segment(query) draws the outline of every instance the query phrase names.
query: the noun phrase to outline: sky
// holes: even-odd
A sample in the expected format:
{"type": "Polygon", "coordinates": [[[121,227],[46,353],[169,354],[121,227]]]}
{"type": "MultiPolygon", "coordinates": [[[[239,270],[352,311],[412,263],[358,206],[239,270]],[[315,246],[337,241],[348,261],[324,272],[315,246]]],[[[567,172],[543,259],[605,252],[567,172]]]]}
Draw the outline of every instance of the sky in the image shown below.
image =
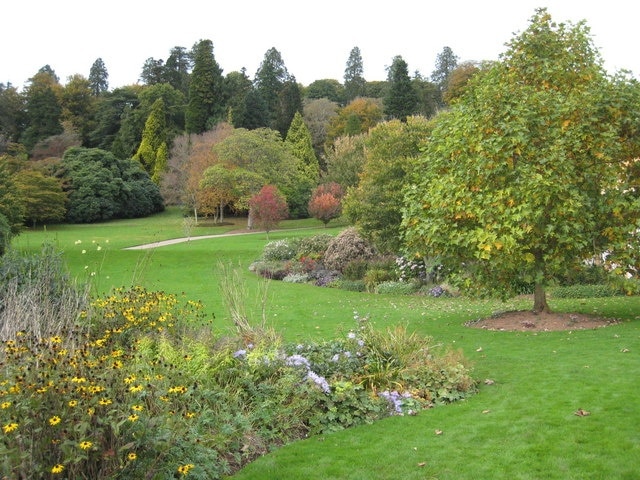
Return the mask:
{"type": "Polygon", "coordinates": [[[203,38],[213,41],[215,58],[225,74],[245,68],[248,76],[253,78],[267,51],[273,47],[279,51],[287,69],[303,86],[320,79],[343,80],[346,63],[352,49],[357,46],[361,50],[365,80],[386,80],[386,69],[398,54],[407,62],[411,74],[418,71],[427,78],[434,69],[437,56],[447,45],[461,61],[497,60],[515,34],[525,31],[537,8],[546,7],[556,23],[585,21],[609,73],[623,69],[632,71],[636,78],[640,78],[640,54],[636,37],[640,3],[633,0],[463,0],[452,1],[398,0],[323,0],[310,2],[302,0],[183,0],[168,2],[164,0],[104,0],[100,2],[84,0],[4,0],[0,8],[3,21],[0,30],[0,82],[21,89],[42,66],[50,65],[64,85],[70,75],[79,74],[88,77],[91,66],[97,58],[102,58],[109,74],[110,89],[138,82],[144,61],[149,57],[166,60],[175,45],[188,49],[203,38]]]}

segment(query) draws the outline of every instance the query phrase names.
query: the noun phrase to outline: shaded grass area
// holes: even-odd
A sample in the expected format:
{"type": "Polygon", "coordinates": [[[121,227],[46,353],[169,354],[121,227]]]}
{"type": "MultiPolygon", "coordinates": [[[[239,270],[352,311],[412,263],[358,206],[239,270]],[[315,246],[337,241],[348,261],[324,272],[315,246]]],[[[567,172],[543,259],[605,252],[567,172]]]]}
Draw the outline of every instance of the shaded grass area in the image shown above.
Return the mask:
{"type": "MultiPolygon", "coordinates": [[[[570,332],[497,332],[465,328],[464,323],[500,311],[530,308],[531,299],[516,299],[506,302],[378,295],[272,282],[269,295],[269,321],[288,340],[327,339],[352,327],[354,312],[369,317],[376,327],[403,324],[446,345],[461,349],[474,364],[475,378],[493,380],[491,386],[481,382],[480,392],[467,400],[406,417],[391,417],[375,424],[310,439],[286,446],[254,462],[232,478],[236,480],[266,479],[638,479],[640,451],[640,407],[637,401],[640,342],[640,297],[585,299],[550,299],[551,306],[558,311],[591,313],[623,320],[619,324],[602,329],[570,332]],[[573,414],[581,408],[591,413],[583,417],[573,414]]],[[[294,235],[291,231],[275,231],[268,236],[224,237],[174,245],[149,251],[122,251],[122,247],[182,236],[182,219],[172,211],[147,219],[83,226],[62,226],[24,233],[13,242],[21,249],[36,250],[45,239],[53,240],[63,251],[72,273],[80,277],[95,272],[93,279],[96,291],[107,291],[113,286],[140,284],[150,289],[186,294],[190,298],[203,301],[207,310],[216,316],[215,329],[231,327],[220,297],[216,265],[223,260],[245,268],[256,259],[267,241],[294,235]]],[[[296,236],[338,231],[337,227],[326,229],[299,221],[296,236]]],[[[202,227],[197,234],[223,233],[236,227],[202,227]]],[[[259,281],[248,271],[245,278],[250,289],[259,281]]]]}

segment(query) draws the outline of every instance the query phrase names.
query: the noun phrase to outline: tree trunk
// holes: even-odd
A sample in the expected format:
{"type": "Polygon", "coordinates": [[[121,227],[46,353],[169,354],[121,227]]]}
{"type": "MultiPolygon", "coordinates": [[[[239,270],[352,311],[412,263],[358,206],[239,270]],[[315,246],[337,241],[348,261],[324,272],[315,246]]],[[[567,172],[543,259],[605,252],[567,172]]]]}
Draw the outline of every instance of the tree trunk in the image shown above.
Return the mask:
{"type": "Polygon", "coordinates": [[[540,283],[536,283],[534,291],[534,305],[533,310],[535,314],[544,313],[550,313],[551,311],[548,305],[546,297],[546,293],[544,285],[540,283]]]}

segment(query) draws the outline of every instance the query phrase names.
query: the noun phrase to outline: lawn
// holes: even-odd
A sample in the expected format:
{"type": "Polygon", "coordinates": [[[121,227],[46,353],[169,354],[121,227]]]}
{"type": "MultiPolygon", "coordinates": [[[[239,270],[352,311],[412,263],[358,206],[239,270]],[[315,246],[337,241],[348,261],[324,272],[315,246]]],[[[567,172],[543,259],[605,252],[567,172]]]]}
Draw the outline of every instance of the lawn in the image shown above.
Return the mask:
{"type": "MultiPolygon", "coordinates": [[[[352,327],[354,312],[369,316],[378,328],[399,324],[435,338],[444,347],[460,348],[471,362],[480,385],[479,393],[466,400],[405,417],[391,417],[378,423],[301,441],[281,448],[261,458],[233,476],[233,480],[260,479],[634,479],[640,478],[640,407],[637,401],[640,345],[640,297],[550,300],[552,309],[592,313],[621,319],[620,324],[596,330],[553,332],[498,332],[468,328],[464,323],[499,311],[530,307],[530,300],[518,299],[507,302],[365,294],[272,281],[269,288],[268,319],[287,340],[328,339],[352,327]],[[580,408],[590,413],[584,417],[575,414],[580,408]]],[[[63,250],[72,275],[93,280],[97,294],[116,286],[141,284],[150,289],[186,294],[188,298],[202,300],[208,312],[215,317],[214,327],[222,331],[229,327],[218,287],[217,267],[221,261],[237,264],[251,290],[259,281],[246,268],[260,253],[266,241],[289,236],[339,231],[339,225],[324,229],[319,222],[309,221],[282,224],[287,230],[257,234],[192,241],[150,250],[122,250],[128,246],[185,236],[185,225],[177,211],[171,210],[151,218],[77,226],[57,226],[23,232],[13,243],[20,249],[37,250],[43,241],[52,241],[63,250]]],[[[192,230],[191,235],[224,233],[243,226],[233,223],[225,226],[201,225],[192,230]]]]}

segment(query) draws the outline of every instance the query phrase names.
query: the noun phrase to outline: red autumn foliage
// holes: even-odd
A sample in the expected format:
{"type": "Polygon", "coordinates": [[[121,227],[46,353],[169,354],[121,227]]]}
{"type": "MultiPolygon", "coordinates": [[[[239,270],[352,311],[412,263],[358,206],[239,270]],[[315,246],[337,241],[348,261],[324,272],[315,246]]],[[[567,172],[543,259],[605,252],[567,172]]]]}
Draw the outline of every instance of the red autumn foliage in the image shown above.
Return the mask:
{"type": "Polygon", "coordinates": [[[342,211],[342,207],[341,200],[344,194],[342,187],[337,183],[331,182],[319,186],[314,190],[308,205],[308,211],[311,216],[323,222],[326,228],[329,221],[340,216],[342,211]]]}
{"type": "Polygon", "coordinates": [[[279,222],[287,217],[289,213],[287,203],[285,198],[274,185],[265,185],[258,194],[254,195],[249,201],[250,213],[254,222],[268,233],[270,231],[277,226],[279,222]]]}

